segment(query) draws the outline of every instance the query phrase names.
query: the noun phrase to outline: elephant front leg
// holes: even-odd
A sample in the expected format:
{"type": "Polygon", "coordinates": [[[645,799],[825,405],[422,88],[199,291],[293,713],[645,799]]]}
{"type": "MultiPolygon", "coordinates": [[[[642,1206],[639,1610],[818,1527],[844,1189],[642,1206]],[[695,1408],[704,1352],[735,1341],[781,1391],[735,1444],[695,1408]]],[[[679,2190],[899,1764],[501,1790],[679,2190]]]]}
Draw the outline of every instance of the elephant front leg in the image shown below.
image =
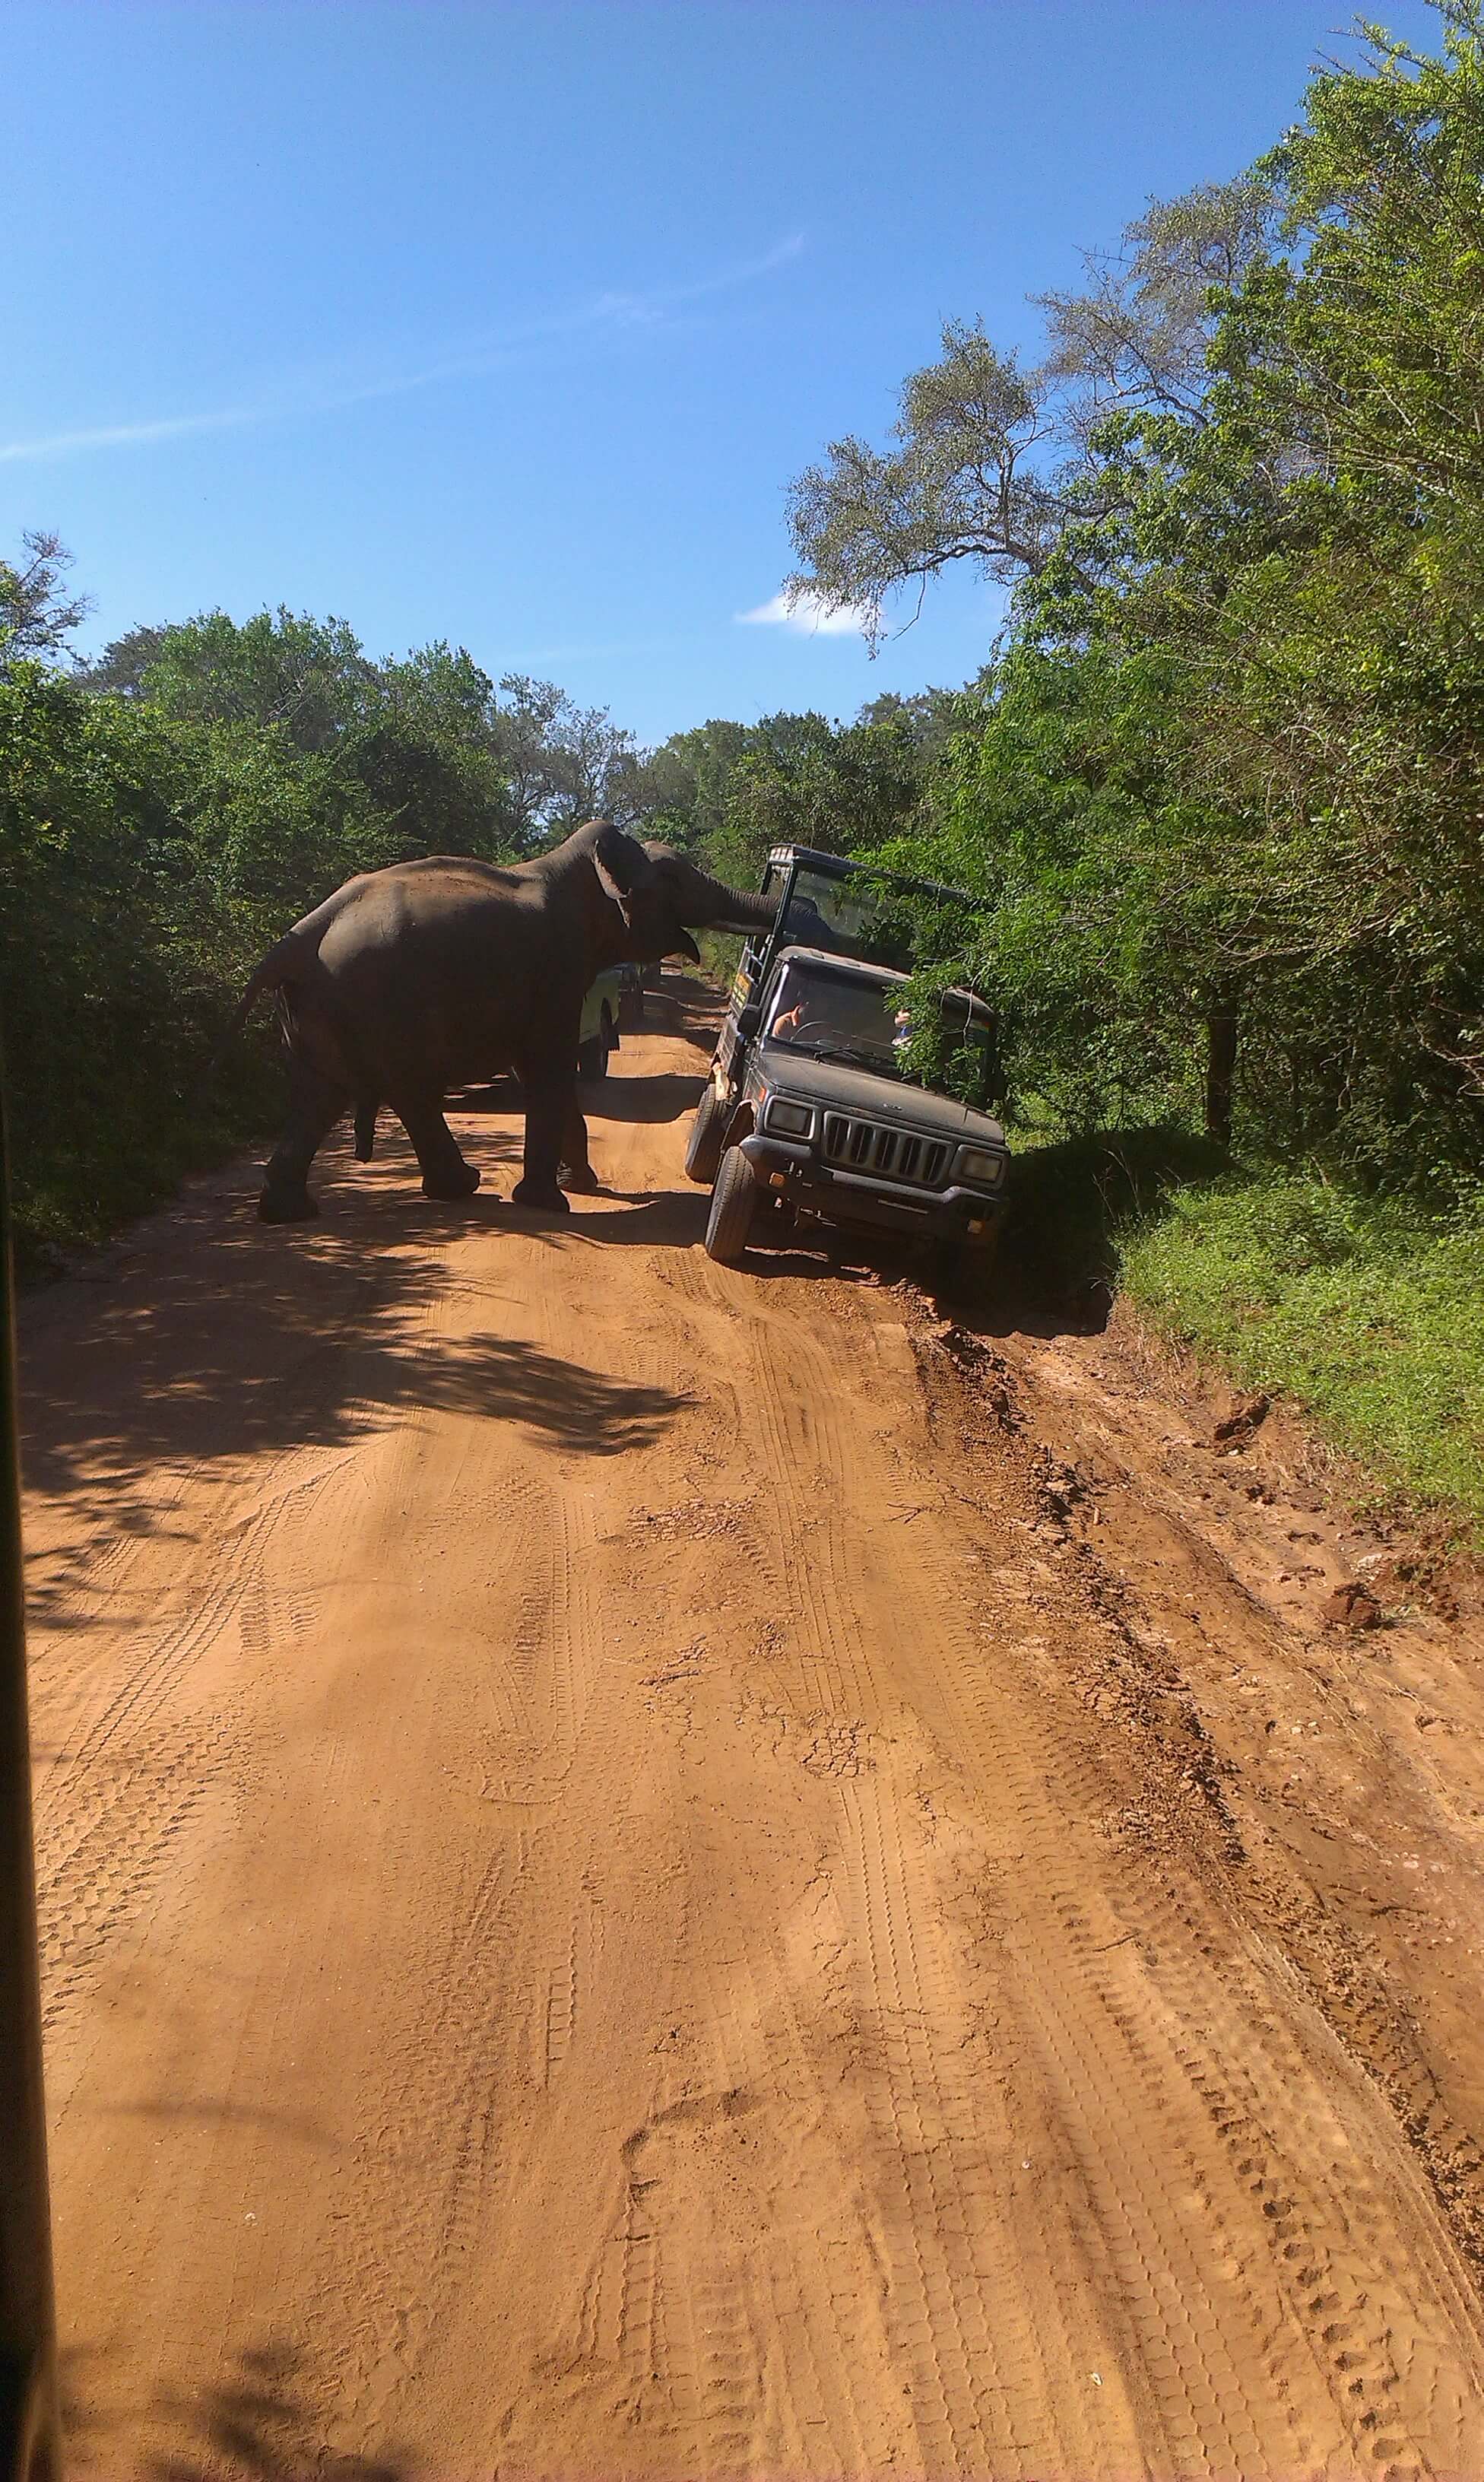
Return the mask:
{"type": "Polygon", "coordinates": [[[470,1197],[481,1185],[481,1174],[463,1156],[444,1118],[441,1096],[436,1098],[404,1095],[390,1098],[416,1153],[422,1171],[424,1195],[433,1200],[456,1201],[470,1197]]]}
{"type": "Polygon", "coordinates": [[[568,1112],[558,1170],[559,1184],[565,1190],[585,1194],[596,1192],[601,1186],[590,1163],[586,1122],[577,1103],[575,1094],[568,1112]]]}
{"type": "MultiPolygon", "coordinates": [[[[564,1076],[523,1076],[526,1096],[526,1121],[523,1175],[511,1195],[514,1203],[560,1214],[569,1213],[568,1202],[557,1178],[563,1142],[575,1112],[575,1078],[571,1072],[564,1076]]],[[[586,1130],[583,1152],[586,1158],[586,1130]]]]}

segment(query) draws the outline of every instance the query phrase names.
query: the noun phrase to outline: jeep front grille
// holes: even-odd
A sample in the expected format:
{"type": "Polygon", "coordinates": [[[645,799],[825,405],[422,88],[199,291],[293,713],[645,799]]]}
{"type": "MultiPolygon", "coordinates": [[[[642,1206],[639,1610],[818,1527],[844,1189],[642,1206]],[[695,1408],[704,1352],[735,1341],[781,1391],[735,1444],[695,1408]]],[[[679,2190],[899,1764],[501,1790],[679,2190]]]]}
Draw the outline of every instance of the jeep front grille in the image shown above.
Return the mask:
{"type": "Polygon", "coordinates": [[[826,1161],[862,1174],[876,1174],[885,1178],[931,1187],[941,1187],[950,1150],[946,1143],[841,1114],[828,1113],[823,1122],[823,1153],[826,1161]]]}

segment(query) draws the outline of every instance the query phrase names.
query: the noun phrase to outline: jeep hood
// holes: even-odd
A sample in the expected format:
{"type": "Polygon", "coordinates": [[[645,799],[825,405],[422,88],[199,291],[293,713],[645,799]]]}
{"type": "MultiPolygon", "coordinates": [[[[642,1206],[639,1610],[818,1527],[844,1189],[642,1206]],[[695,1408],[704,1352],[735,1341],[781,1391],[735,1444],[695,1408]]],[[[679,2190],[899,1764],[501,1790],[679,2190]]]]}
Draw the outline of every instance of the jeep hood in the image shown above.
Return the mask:
{"type": "Polygon", "coordinates": [[[756,1053],[757,1069],[769,1085],[788,1096],[844,1113],[855,1113],[885,1124],[927,1132],[963,1143],[1003,1148],[1006,1142],[1002,1124],[988,1114],[909,1083],[833,1061],[821,1061],[793,1047],[763,1043],[756,1053]]]}

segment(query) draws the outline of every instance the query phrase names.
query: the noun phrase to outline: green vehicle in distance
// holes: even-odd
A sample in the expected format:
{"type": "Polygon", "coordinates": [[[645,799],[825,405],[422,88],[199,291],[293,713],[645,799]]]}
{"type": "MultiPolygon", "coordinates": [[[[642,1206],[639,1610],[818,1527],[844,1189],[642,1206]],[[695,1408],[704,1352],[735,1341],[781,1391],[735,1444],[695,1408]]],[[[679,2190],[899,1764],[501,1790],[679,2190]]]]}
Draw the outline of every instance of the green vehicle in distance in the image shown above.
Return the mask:
{"type": "Polygon", "coordinates": [[[618,964],[600,973],[585,994],[580,1024],[577,1068],[579,1076],[591,1081],[607,1076],[610,1054],[620,1046],[620,1021],[632,1021],[628,969],[618,964]]]}

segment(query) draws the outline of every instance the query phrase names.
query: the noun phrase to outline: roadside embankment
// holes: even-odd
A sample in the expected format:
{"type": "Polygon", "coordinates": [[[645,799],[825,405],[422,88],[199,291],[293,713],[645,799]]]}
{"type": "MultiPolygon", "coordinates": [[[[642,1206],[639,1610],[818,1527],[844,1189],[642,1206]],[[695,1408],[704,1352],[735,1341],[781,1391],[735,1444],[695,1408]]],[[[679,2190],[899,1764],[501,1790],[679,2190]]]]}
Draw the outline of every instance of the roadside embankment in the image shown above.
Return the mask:
{"type": "Polygon", "coordinates": [[[1035,1148],[1019,1158],[1019,1230],[1008,1246],[1018,1279],[1084,1304],[1093,1319],[1115,1288],[1164,1339],[1193,1351],[1239,1387],[1278,1394],[1312,1427],[1317,1442],[1355,1465],[1344,1484],[1354,1497],[1407,1510],[1475,1546],[1484,1539],[1484,1225],[1477,1194],[1440,1211],[1404,1200],[1368,1199],[1310,1170],[1237,1169],[1196,1141],[1168,1131],[1138,1130],[1035,1148]]]}

